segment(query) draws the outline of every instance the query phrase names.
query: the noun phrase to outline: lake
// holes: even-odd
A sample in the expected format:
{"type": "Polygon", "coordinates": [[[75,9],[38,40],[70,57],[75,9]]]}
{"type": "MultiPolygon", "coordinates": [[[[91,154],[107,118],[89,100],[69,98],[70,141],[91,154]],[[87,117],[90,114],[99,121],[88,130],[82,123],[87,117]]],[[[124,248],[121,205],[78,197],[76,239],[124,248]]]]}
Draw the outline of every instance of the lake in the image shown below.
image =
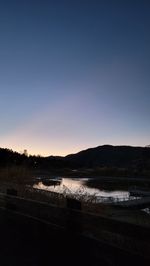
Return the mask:
{"type": "Polygon", "coordinates": [[[96,179],[92,178],[92,185],[90,184],[91,180],[90,178],[69,178],[61,177],[63,178],[47,179],[42,179],[38,178],[36,183],[34,184],[34,188],[43,190],[48,191],[66,194],[73,195],[77,195],[81,196],[82,195],[94,197],[100,202],[105,201],[107,202],[112,201],[118,201],[131,199],[130,194],[127,190],[109,189],[105,189],[104,190],[102,185],[98,184],[98,179],[96,179]],[[95,184],[95,188],[94,186],[93,188],[93,184],[95,184]],[[95,179],[95,183],[94,182],[95,179]]]}

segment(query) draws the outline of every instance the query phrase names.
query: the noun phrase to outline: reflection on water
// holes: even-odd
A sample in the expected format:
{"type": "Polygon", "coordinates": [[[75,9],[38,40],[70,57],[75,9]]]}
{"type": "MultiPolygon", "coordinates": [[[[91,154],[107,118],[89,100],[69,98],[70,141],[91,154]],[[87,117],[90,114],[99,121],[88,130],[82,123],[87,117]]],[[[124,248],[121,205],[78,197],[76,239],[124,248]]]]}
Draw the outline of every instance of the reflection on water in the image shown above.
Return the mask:
{"type": "Polygon", "coordinates": [[[130,196],[128,191],[116,190],[107,191],[99,188],[88,187],[88,183],[89,179],[84,178],[80,179],[74,178],[59,178],[59,180],[57,179],[49,180],[49,182],[44,182],[39,180],[39,182],[34,185],[34,188],[60,193],[84,195],[90,195],[100,199],[104,198],[108,198],[119,200],[128,200],[130,196]]]}
{"type": "Polygon", "coordinates": [[[150,207],[148,208],[144,208],[143,211],[150,215],[150,207]]]}

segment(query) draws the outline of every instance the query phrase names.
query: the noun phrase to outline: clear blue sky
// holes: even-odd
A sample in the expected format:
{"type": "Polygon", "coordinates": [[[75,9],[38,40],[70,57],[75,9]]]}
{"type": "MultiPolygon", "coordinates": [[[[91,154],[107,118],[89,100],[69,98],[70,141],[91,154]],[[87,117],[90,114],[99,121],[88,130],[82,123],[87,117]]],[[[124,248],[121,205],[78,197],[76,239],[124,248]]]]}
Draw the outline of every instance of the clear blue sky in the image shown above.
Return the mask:
{"type": "Polygon", "coordinates": [[[150,144],[150,21],[150,1],[143,0],[139,1],[131,0],[48,0],[0,0],[0,146],[10,148],[19,151],[26,149],[32,154],[53,155],[63,155],[81,150],[90,147],[106,144],[122,145],[120,144],[142,146],[150,144]]]}

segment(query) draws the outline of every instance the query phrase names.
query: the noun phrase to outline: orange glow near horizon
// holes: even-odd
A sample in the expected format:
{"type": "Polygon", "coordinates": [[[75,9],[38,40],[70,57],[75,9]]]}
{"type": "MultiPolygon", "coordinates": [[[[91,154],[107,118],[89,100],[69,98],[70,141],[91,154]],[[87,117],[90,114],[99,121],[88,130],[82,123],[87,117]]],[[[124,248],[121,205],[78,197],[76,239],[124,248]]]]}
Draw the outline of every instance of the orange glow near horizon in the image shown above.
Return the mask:
{"type": "Polygon", "coordinates": [[[54,119],[52,116],[48,116],[51,112],[47,106],[45,109],[41,111],[34,113],[25,123],[24,121],[17,127],[7,133],[0,138],[0,147],[8,148],[18,152],[22,152],[26,149],[28,152],[28,154],[35,155],[48,156],[52,155],[57,156],[65,156],[69,154],[76,153],[82,150],[106,144],[115,145],[123,145],[142,146],[146,146],[149,142],[149,135],[137,137],[133,134],[134,135],[127,135],[126,133],[120,137],[120,133],[113,134],[110,139],[110,130],[108,126],[103,124],[105,130],[96,130],[97,125],[93,124],[93,128],[89,127],[88,121],[85,121],[79,129],[76,128],[76,123],[68,118],[68,122],[67,124],[63,122],[63,117],[60,116],[60,112],[54,119]],[[91,134],[89,134],[88,128],[91,130],[91,134]]]}

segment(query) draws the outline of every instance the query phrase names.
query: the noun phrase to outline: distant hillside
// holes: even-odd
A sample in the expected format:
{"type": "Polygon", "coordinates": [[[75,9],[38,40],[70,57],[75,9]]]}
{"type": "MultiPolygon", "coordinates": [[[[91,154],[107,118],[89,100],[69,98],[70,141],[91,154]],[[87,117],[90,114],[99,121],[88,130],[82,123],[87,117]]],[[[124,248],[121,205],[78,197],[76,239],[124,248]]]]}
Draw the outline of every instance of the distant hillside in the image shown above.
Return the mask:
{"type": "Polygon", "coordinates": [[[136,160],[142,159],[144,155],[150,149],[138,147],[124,146],[120,146],[102,145],[104,146],[99,146],[95,148],[91,148],[80,152],[78,153],[66,156],[67,161],[77,165],[82,166],[88,167],[88,166],[92,167],[99,166],[125,166],[136,160]]]}
{"type": "Polygon", "coordinates": [[[150,147],[140,147],[124,146],[120,146],[102,145],[104,146],[99,146],[95,148],[91,148],[78,153],[69,155],[65,157],[55,156],[44,157],[38,156],[28,156],[24,154],[20,154],[11,150],[7,149],[0,149],[0,167],[8,167],[14,165],[21,165],[26,166],[32,169],[47,170],[49,171],[53,169],[59,170],[64,169],[98,169],[96,168],[103,169],[105,168],[110,169],[115,168],[128,170],[128,172],[142,173],[144,175],[150,175],[150,147]]]}
{"type": "Polygon", "coordinates": [[[102,145],[104,146],[99,146],[95,148],[91,148],[80,152],[78,153],[66,156],[65,159],[71,167],[72,166],[89,168],[102,167],[126,167],[124,168],[131,167],[146,167],[150,166],[150,148],[148,147],[140,147],[124,146],[120,146],[102,145]]]}

